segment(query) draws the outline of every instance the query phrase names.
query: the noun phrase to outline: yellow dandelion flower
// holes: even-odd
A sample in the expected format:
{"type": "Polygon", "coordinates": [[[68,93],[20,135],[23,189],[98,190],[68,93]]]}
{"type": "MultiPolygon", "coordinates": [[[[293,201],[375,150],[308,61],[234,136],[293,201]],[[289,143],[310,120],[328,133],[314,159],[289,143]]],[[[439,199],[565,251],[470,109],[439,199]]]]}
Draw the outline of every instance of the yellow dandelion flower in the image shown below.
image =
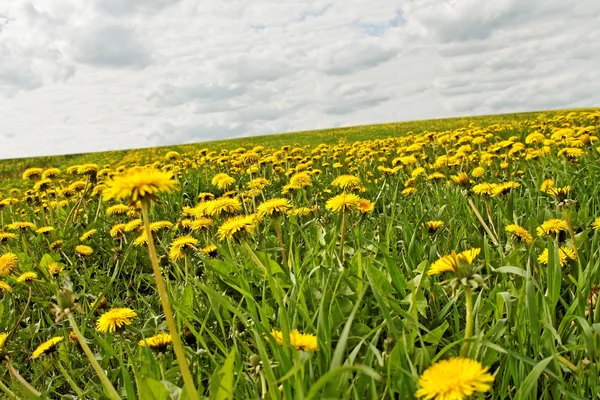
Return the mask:
{"type": "Polygon", "coordinates": [[[240,201],[234,198],[220,198],[207,202],[205,208],[204,212],[209,216],[219,217],[223,214],[232,214],[243,209],[240,201]]]}
{"type": "Polygon", "coordinates": [[[83,256],[88,256],[92,254],[93,253],[93,249],[91,247],[84,245],[79,245],[75,247],[75,251],[78,255],[83,256]]]}
{"type": "Polygon", "coordinates": [[[47,268],[49,275],[53,276],[57,276],[59,273],[63,271],[63,267],[61,266],[57,263],[51,263],[49,264],[48,264],[47,268]]]}
{"type": "Polygon", "coordinates": [[[27,180],[35,180],[39,179],[42,175],[43,173],[43,169],[41,168],[34,167],[25,170],[22,175],[22,179],[27,180]]]}
{"type": "Polygon", "coordinates": [[[257,211],[260,216],[270,215],[272,216],[276,216],[285,214],[291,208],[291,204],[289,200],[282,198],[274,198],[264,202],[257,207],[257,211]]]}
{"type": "Polygon", "coordinates": [[[335,178],[332,182],[332,186],[337,187],[343,190],[351,190],[360,189],[362,186],[361,179],[355,176],[345,174],[347,175],[341,175],[335,178]]]}
{"type": "Polygon", "coordinates": [[[80,241],[84,241],[95,235],[97,233],[97,229],[91,229],[83,234],[79,239],[80,241]]]}
{"type": "MultiPolygon", "coordinates": [[[[290,337],[289,338],[290,345],[300,350],[309,351],[318,351],[318,345],[317,336],[310,334],[305,334],[301,333],[296,329],[294,329],[289,332],[290,337]]],[[[283,332],[276,330],[272,330],[271,334],[277,343],[281,345],[284,343],[283,338],[283,332]]]]}
{"type": "Polygon", "coordinates": [[[97,164],[88,163],[82,165],[77,168],[77,174],[80,175],[96,175],[97,173],[99,168],[97,164]]]}
{"type": "Polygon", "coordinates": [[[15,234],[7,232],[0,232],[0,243],[4,244],[5,243],[9,240],[16,240],[17,238],[17,236],[15,234]]]}
{"type": "Polygon", "coordinates": [[[18,267],[19,260],[17,256],[13,253],[7,253],[0,256],[0,277],[6,277],[12,274],[18,267]]]}
{"type": "Polygon", "coordinates": [[[256,224],[255,217],[251,215],[240,215],[228,219],[219,227],[217,232],[221,240],[230,239],[234,239],[238,240],[242,238],[245,234],[251,234],[255,230],[256,224]]]}
{"type": "Polygon", "coordinates": [[[127,213],[130,209],[129,206],[122,204],[118,204],[108,207],[106,210],[106,214],[109,215],[123,215],[127,213]]]}
{"type": "Polygon", "coordinates": [[[137,313],[129,308],[113,308],[101,315],[97,321],[96,325],[96,329],[102,333],[114,333],[117,329],[131,324],[133,318],[137,317],[137,313]]]}
{"type": "Polygon", "coordinates": [[[109,232],[110,236],[114,239],[122,238],[125,236],[125,232],[126,224],[122,223],[114,225],[109,232]]]}
{"type": "MultiPolygon", "coordinates": [[[[567,247],[560,247],[559,250],[559,262],[561,266],[567,265],[569,260],[576,260],[577,258],[574,249],[567,247]]],[[[538,258],[538,261],[540,264],[547,265],[549,258],[549,252],[547,247],[538,258]]]]}
{"type": "Polygon", "coordinates": [[[554,188],[554,181],[551,179],[547,179],[542,182],[542,184],[540,190],[545,193],[548,193],[550,189],[554,188]]]}
{"type": "Polygon", "coordinates": [[[8,337],[8,333],[0,333],[0,352],[1,354],[4,347],[6,341],[8,337]]]}
{"type": "Polygon", "coordinates": [[[371,213],[374,209],[374,205],[370,200],[366,199],[361,199],[359,200],[358,209],[359,211],[364,214],[371,213]]]}
{"type": "Polygon", "coordinates": [[[223,190],[235,183],[235,179],[227,174],[225,173],[221,173],[217,174],[212,178],[211,183],[219,189],[223,190]]]}
{"type": "Polygon", "coordinates": [[[312,180],[310,175],[306,172],[299,172],[290,177],[289,184],[294,187],[297,188],[301,189],[307,187],[312,186],[312,180]]]}
{"type": "Polygon", "coordinates": [[[18,221],[20,222],[15,222],[8,225],[8,229],[16,231],[21,231],[23,232],[27,230],[35,230],[36,228],[35,224],[29,222],[23,221],[18,221]]]}
{"type": "Polygon", "coordinates": [[[193,250],[196,250],[199,243],[199,241],[191,236],[182,236],[175,239],[171,244],[169,253],[169,257],[173,260],[177,261],[183,258],[186,252],[193,250]]]}
{"type": "Polygon", "coordinates": [[[172,343],[172,338],[170,334],[166,333],[160,333],[158,334],[140,341],[137,344],[141,347],[147,347],[159,353],[164,353],[169,345],[172,343]]]}
{"type": "Polygon", "coordinates": [[[64,336],[59,336],[51,339],[43,343],[34,350],[31,357],[32,359],[36,359],[44,355],[50,354],[55,351],[57,346],[60,342],[64,340],[64,336]]]}
{"type": "Polygon", "coordinates": [[[462,400],[470,397],[476,392],[480,392],[484,393],[489,391],[494,378],[488,371],[487,367],[484,368],[480,362],[466,358],[457,357],[440,361],[430,367],[420,376],[418,384],[419,388],[414,395],[418,398],[424,397],[428,400],[462,400]]]}
{"type": "Polygon", "coordinates": [[[436,275],[441,274],[445,272],[456,272],[460,266],[461,261],[467,263],[465,264],[471,265],[480,252],[480,248],[474,248],[462,252],[457,254],[453,250],[451,254],[443,256],[433,263],[428,271],[427,275],[436,275]]]}
{"type": "Polygon", "coordinates": [[[157,232],[164,229],[169,229],[173,227],[173,223],[169,221],[158,221],[150,224],[150,231],[153,232],[157,232]]]}
{"type": "Polygon", "coordinates": [[[346,211],[354,209],[358,209],[360,204],[361,199],[359,196],[349,193],[343,193],[330,199],[326,203],[326,209],[331,211],[336,212],[346,211]]]}
{"type": "Polygon", "coordinates": [[[16,280],[19,283],[26,283],[31,282],[36,279],[37,279],[37,274],[33,272],[25,272],[19,276],[16,280]]]}
{"type": "Polygon", "coordinates": [[[558,234],[563,231],[566,231],[568,228],[565,220],[557,219],[551,219],[544,222],[541,226],[537,227],[537,232],[538,236],[543,236],[545,235],[550,236],[554,236],[558,234]]]}
{"type": "MultiPolygon", "coordinates": [[[[600,231],[600,217],[598,218],[596,218],[592,224],[592,229],[596,231],[600,231]]],[[[1,232],[0,234],[1,236],[1,232]]]]}
{"type": "Polygon", "coordinates": [[[0,281],[0,292],[12,292],[12,288],[8,283],[1,280],[0,281]]]}
{"type": "Polygon", "coordinates": [[[445,225],[444,222],[445,221],[427,221],[425,224],[430,234],[436,233],[439,229],[445,225]]]}
{"type": "Polygon", "coordinates": [[[478,178],[484,175],[485,171],[486,170],[482,167],[477,167],[472,170],[471,174],[474,178],[478,178]]]}
{"type": "Polygon", "coordinates": [[[492,196],[495,194],[496,188],[497,185],[492,183],[484,182],[473,186],[473,188],[472,189],[474,193],[485,197],[492,196]]]}
{"type": "Polygon", "coordinates": [[[61,250],[63,245],[63,241],[61,240],[57,240],[53,242],[49,245],[49,246],[52,251],[59,251],[61,250]]]}
{"type": "Polygon", "coordinates": [[[215,245],[212,244],[205,247],[201,250],[201,254],[204,255],[208,255],[211,257],[215,257],[217,254],[218,249],[216,245],[215,245]]]}
{"type": "Polygon", "coordinates": [[[533,236],[524,228],[521,226],[515,224],[511,224],[506,226],[505,229],[506,232],[510,233],[519,240],[528,244],[532,244],[533,240],[533,236]]]}
{"type": "Polygon", "coordinates": [[[45,226],[36,230],[36,233],[39,234],[44,234],[44,235],[48,234],[53,231],[54,231],[54,228],[50,226],[45,226]]]}
{"type": "Polygon", "coordinates": [[[417,189],[413,187],[406,187],[406,188],[402,190],[401,194],[404,196],[409,196],[413,194],[417,193],[417,189]]]}
{"type": "Polygon", "coordinates": [[[126,223],[125,230],[127,232],[131,232],[137,230],[143,225],[143,221],[140,219],[135,219],[126,223]]]}
{"type": "Polygon", "coordinates": [[[52,179],[57,177],[61,173],[60,169],[56,168],[47,168],[42,174],[42,179],[52,179]]]}
{"type": "Polygon", "coordinates": [[[165,172],[152,168],[136,168],[115,177],[107,183],[107,187],[103,192],[103,198],[106,200],[116,199],[114,200],[127,199],[132,204],[145,199],[151,199],[156,200],[159,192],[170,192],[178,187],[177,183],[174,179],[173,174],[169,172],[165,172]]]}
{"type": "Polygon", "coordinates": [[[470,181],[470,179],[466,173],[464,172],[460,172],[456,175],[451,175],[450,179],[451,178],[453,182],[460,186],[465,186],[469,185],[470,181]]]}

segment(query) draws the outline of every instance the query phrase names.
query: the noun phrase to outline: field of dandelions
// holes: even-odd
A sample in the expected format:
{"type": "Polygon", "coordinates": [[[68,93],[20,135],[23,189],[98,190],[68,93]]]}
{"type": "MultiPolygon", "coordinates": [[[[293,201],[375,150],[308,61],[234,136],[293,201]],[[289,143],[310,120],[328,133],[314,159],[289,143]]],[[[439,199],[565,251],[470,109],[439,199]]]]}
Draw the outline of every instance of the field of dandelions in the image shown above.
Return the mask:
{"type": "Polygon", "coordinates": [[[288,399],[600,399],[600,179],[599,111],[589,109],[382,125],[124,152],[14,160],[0,163],[0,399],[288,399]]]}

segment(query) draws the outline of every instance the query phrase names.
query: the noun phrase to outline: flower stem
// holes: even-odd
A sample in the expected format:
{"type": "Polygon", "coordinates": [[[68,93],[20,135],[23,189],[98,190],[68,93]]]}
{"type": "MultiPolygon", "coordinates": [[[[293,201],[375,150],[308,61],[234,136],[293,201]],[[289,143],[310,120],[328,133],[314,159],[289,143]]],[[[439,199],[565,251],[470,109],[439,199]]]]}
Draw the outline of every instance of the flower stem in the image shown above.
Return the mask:
{"type": "Polygon", "coordinates": [[[75,320],[72,313],[68,312],[67,314],[70,325],[77,337],[79,343],[81,347],[101,381],[109,397],[114,400],[121,400],[121,397],[116,390],[95,358],[94,355],[87,344],[86,340],[81,333],[75,320]]]}
{"type": "Polygon", "coordinates": [[[464,337],[465,341],[461,348],[460,357],[467,357],[469,352],[470,342],[467,340],[471,338],[473,331],[474,320],[473,315],[473,298],[471,288],[467,285],[464,290],[466,303],[466,322],[465,333],[464,337]]]}
{"type": "Polygon", "coordinates": [[[341,234],[340,243],[340,254],[339,256],[343,266],[344,256],[344,245],[346,226],[346,209],[344,208],[342,212],[341,234]]]}
{"type": "Polygon", "coordinates": [[[142,201],[142,213],[144,226],[148,240],[148,249],[151,262],[153,267],[156,283],[167,325],[171,334],[173,347],[181,372],[184,384],[187,388],[188,396],[190,400],[198,400],[198,396],[194,381],[188,366],[182,342],[178,333],[176,324],[174,319],[164,281],[159,266],[152,235],[150,229],[149,216],[150,200],[146,199],[142,201]]]}
{"type": "Polygon", "coordinates": [[[15,400],[19,399],[19,397],[13,392],[1,381],[0,382],[0,390],[6,394],[8,399],[15,400]]]}
{"type": "Polygon", "coordinates": [[[283,241],[283,237],[278,217],[274,217],[275,227],[281,249],[282,259],[283,264],[287,267],[287,263],[285,254],[285,246],[283,241]]]}
{"type": "Polygon", "coordinates": [[[83,391],[79,387],[73,380],[64,367],[61,361],[57,359],[56,363],[59,369],[71,387],[77,394],[80,398],[85,398],[83,391]]]}

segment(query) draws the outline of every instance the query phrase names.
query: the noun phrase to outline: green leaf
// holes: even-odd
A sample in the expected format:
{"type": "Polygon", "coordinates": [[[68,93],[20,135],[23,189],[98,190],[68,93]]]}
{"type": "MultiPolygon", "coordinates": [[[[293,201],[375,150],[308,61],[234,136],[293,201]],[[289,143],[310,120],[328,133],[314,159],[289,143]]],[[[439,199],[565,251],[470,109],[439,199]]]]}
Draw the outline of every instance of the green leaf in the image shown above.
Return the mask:
{"type": "Polygon", "coordinates": [[[442,325],[439,326],[425,335],[423,336],[423,340],[428,343],[432,344],[437,345],[441,339],[444,333],[447,329],[449,326],[449,324],[447,320],[445,320],[442,325]]]}
{"type": "Polygon", "coordinates": [[[550,356],[540,361],[520,384],[517,392],[515,398],[517,400],[524,400],[530,398],[530,395],[536,394],[534,390],[537,386],[538,379],[549,363],[553,360],[554,356],[550,356]]]}
{"type": "Polygon", "coordinates": [[[235,356],[235,348],[232,348],[222,368],[211,378],[210,391],[210,400],[233,400],[233,375],[235,356]]]}
{"type": "Polygon", "coordinates": [[[165,387],[162,382],[151,378],[141,378],[138,385],[139,397],[140,399],[149,400],[170,400],[170,396],[169,391],[165,387]]]}

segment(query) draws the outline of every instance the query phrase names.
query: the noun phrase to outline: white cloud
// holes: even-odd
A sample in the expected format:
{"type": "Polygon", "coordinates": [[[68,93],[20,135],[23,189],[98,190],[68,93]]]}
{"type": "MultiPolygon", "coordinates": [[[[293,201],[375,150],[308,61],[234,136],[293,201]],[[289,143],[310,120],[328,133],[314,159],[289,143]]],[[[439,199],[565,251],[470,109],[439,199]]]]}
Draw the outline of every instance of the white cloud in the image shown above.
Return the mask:
{"type": "Polygon", "coordinates": [[[0,158],[136,147],[390,121],[550,108],[600,105],[600,84],[597,68],[600,63],[600,2],[592,0],[571,3],[560,0],[346,0],[236,0],[225,2],[200,2],[196,0],[93,0],[89,1],[13,0],[0,8],[0,137],[0,158]]]}

